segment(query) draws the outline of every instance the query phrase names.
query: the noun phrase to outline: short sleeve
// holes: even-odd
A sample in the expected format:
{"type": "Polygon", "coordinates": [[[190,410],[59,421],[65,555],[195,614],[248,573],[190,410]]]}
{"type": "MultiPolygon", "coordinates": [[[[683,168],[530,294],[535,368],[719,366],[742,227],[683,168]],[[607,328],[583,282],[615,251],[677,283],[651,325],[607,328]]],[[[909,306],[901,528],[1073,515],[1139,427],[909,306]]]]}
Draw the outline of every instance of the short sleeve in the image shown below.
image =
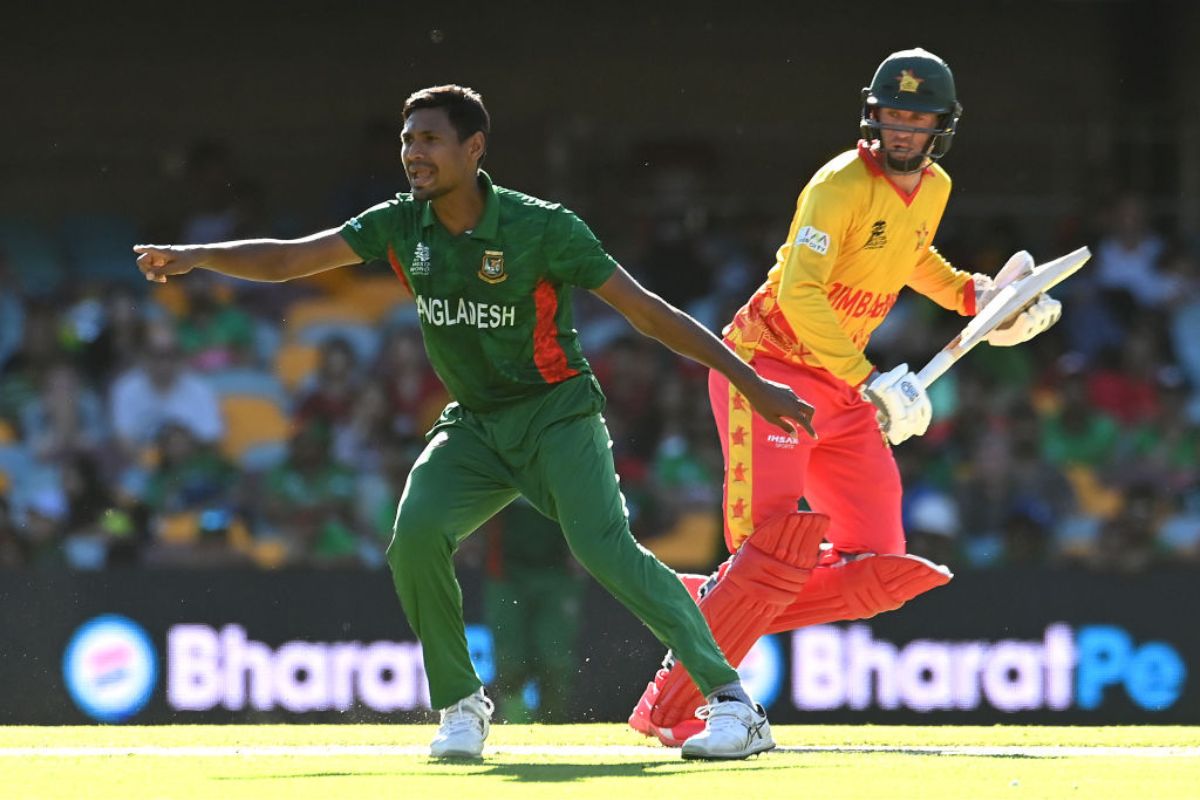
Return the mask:
{"type": "Polygon", "coordinates": [[[591,289],[597,288],[606,282],[616,270],[618,264],[603,248],[601,244],[586,224],[575,214],[565,209],[560,209],[554,213],[547,227],[545,247],[548,257],[548,266],[551,276],[564,283],[591,289]]]}
{"type": "Polygon", "coordinates": [[[404,216],[401,212],[401,199],[398,197],[370,208],[344,223],[340,230],[340,235],[364,262],[386,259],[389,242],[398,235],[401,221],[404,216]]]}

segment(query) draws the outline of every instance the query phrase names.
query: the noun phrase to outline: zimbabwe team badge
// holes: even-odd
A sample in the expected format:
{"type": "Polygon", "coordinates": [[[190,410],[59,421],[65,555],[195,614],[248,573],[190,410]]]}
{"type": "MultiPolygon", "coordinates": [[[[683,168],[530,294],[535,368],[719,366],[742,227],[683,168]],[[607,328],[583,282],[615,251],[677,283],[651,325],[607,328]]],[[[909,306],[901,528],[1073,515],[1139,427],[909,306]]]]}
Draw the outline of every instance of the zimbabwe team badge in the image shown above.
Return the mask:
{"type": "Polygon", "coordinates": [[[485,250],[483,255],[481,267],[478,274],[481,279],[491,284],[495,284],[506,280],[508,276],[505,271],[503,251],[485,250]]]}
{"type": "Polygon", "coordinates": [[[904,69],[897,78],[899,82],[899,91],[917,93],[920,85],[926,80],[917,76],[910,70],[904,69]]]}

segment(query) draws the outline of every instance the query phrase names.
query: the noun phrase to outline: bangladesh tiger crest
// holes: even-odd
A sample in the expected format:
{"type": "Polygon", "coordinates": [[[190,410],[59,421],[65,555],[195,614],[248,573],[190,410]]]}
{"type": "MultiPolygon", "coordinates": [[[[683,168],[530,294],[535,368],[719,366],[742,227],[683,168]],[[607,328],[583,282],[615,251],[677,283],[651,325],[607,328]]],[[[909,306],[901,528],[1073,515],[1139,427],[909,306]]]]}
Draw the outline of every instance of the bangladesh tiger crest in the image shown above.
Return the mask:
{"type": "Polygon", "coordinates": [[[504,281],[508,277],[505,271],[503,251],[485,250],[483,255],[481,267],[478,274],[481,279],[488,283],[495,284],[504,281]]]}

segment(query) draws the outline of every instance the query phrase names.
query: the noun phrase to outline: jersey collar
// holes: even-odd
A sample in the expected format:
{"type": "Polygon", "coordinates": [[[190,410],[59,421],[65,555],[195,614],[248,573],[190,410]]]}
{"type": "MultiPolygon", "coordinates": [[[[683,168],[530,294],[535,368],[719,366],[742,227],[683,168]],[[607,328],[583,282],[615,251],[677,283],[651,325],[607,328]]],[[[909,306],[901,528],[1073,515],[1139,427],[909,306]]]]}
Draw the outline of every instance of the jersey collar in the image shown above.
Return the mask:
{"type": "Polygon", "coordinates": [[[857,148],[858,154],[870,173],[875,176],[884,178],[904,203],[908,207],[914,201],[924,183],[924,177],[933,174],[931,167],[922,168],[922,178],[910,196],[897,186],[887,174],[880,162],[879,152],[867,140],[859,140],[857,148]]]}
{"type": "MultiPolygon", "coordinates": [[[[470,238],[482,240],[494,240],[498,235],[499,212],[499,202],[496,189],[489,175],[484,170],[479,170],[478,177],[479,184],[484,191],[485,198],[485,204],[483,213],[478,224],[467,234],[470,238]]],[[[424,229],[434,225],[437,220],[430,203],[426,202],[422,211],[421,224],[424,229]]]]}

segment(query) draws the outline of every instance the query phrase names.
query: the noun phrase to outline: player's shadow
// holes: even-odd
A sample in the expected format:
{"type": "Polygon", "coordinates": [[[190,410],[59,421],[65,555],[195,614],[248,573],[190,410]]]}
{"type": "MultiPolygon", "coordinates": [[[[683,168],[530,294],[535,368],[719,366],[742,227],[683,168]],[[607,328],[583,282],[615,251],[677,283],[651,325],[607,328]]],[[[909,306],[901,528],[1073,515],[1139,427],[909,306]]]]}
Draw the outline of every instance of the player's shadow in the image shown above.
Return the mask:
{"type": "Polygon", "coordinates": [[[270,781],[294,779],[336,778],[389,777],[412,775],[423,775],[427,773],[411,773],[388,771],[330,771],[331,772],[285,773],[277,773],[254,775],[225,775],[211,776],[210,780],[223,781],[270,781]]]}
{"type": "Polygon", "coordinates": [[[817,748],[795,748],[783,747],[777,748],[777,752],[784,752],[805,755],[826,754],[861,755],[896,755],[929,757],[934,756],[953,758],[989,758],[1047,760],[1061,756],[1047,756],[1023,753],[981,753],[948,751],[944,748],[930,747],[891,747],[879,750],[851,746],[847,747],[830,746],[817,748]]]}
{"type": "MultiPolygon", "coordinates": [[[[595,777],[629,777],[660,776],[698,772],[697,768],[708,762],[666,762],[658,760],[641,762],[626,762],[611,764],[579,763],[566,763],[560,762],[548,764],[510,763],[488,764],[488,768],[481,775],[494,776],[518,782],[566,782],[595,777]]],[[[755,772],[766,770],[795,769],[795,764],[775,766],[755,765],[755,772]]]]}

